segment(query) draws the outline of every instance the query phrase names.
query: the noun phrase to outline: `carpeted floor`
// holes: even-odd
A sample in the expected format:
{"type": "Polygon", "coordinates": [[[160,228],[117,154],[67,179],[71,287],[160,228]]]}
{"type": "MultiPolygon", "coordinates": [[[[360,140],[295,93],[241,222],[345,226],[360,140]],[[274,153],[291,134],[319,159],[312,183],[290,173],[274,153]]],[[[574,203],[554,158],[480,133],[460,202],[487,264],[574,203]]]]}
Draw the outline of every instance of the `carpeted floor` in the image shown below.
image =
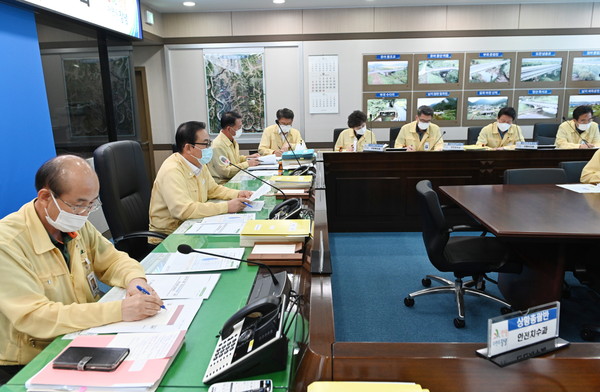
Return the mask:
{"type": "MultiPolygon", "coordinates": [[[[466,311],[466,328],[457,330],[453,325],[453,319],[457,316],[454,296],[450,294],[429,295],[415,298],[415,305],[411,308],[405,307],[403,300],[407,294],[422,288],[421,280],[427,273],[453,279],[453,274],[438,273],[428,260],[420,233],[329,233],[333,270],[333,291],[336,337],[337,341],[374,342],[486,342],[487,319],[500,315],[500,305],[485,299],[469,296],[465,297],[466,311]]],[[[591,322],[600,323],[600,299],[570,275],[565,278],[571,286],[571,298],[561,300],[561,313],[560,336],[571,342],[582,341],[579,335],[581,325],[591,322]]],[[[499,295],[497,286],[487,283],[487,291],[499,295]]]]}

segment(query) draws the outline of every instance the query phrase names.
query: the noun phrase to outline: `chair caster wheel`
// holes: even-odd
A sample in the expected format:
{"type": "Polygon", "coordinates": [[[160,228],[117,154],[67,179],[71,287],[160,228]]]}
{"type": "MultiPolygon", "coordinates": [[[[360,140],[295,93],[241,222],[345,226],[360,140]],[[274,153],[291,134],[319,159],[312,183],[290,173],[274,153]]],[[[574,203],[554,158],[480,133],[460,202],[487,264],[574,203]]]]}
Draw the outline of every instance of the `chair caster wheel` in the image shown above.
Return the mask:
{"type": "Polygon", "coordinates": [[[404,302],[405,306],[410,307],[414,306],[415,301],[414,300],[414,299],[410,297],[406,297],[404,300],[404,302]]]}
{"type": "Polygon", "coordinates": [[[457,328],[464,328],[466,324],[465,325],[465,320],[459,318],[455,318],[454,321],[454,326],[457,328]]]}
{"type": "Polygon", "coordinates": [[[509,307],[504,306],[503,308],[502,306],[500,310],[502,315],[505,315],[512,312],[513,310],[509,307]]]}
{"type": "Polygon", "coordinates": [[[432,279],[427,278],[423,278],[425,279],[422,279],[422,285],[425,287],[430,287],[432,283],[431,280],[432,279]]]}
{"type": "Polygon", "coordinates": [[[594,340],[595,334],[591,329],[587,328],[583,328],[580,333],[583,340],[588,341],[590,341],[594,340]]]}

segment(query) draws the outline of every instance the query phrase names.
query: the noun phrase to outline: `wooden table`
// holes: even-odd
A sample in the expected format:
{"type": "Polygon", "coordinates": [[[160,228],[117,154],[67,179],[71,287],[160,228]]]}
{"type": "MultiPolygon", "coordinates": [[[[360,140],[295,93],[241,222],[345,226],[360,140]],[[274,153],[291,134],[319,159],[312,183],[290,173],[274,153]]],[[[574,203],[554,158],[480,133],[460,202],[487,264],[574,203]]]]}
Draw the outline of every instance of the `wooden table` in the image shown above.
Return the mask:
{"type": "Polygon", "coordinates": [[[595,254],[600,233],[600,194],[582,194],[567,190],[555,185],[474,185],[470,186],[441,186],[440,191],[451,199],[487,228],[491,233],[505,241],[525,263],[522,274],[499,274],[499,288],[506,299],[518,309],[522,309],[560,299],[565,268],[588,260],[595,254]]]}

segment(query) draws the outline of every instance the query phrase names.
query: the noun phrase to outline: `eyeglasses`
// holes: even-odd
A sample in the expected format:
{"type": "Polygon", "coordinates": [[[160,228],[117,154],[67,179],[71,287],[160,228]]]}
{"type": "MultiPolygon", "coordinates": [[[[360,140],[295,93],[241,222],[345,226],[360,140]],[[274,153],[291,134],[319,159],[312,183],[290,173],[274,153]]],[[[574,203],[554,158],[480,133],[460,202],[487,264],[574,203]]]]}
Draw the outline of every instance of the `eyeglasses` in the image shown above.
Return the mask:
{"type": "Polygon", "coordinates": [[[77,215],[81,215],[85,213],[89,214],[90,213],[95,211],[99,209],[102,204],[99,198],[94,199],[90,204],[86,205],[74,205],[67,202],[57,196],[56,197],[53,191],[52,194],[53,198],[60,200],[71,209],[73,214],[77,215]]]}
{"type": "Polygon", "coordinates": [[[207,148],[211,146],[212,143],[213,142],[209,140],[208,142],[196,143],[189,143],[195,146],[197,145],[201,145],[206,147],[207,148]]]}

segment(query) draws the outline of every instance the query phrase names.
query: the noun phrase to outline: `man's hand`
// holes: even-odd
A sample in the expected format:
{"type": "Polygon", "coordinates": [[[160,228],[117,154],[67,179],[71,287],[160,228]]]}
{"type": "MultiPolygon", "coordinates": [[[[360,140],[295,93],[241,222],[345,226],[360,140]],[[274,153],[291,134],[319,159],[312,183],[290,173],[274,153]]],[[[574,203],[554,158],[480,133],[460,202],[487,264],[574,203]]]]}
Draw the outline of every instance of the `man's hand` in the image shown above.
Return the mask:
{"type": "Polygon", "coordinates": [[[258,159],[252,158],[250,159],[247,160],[247,161],[250,167],[256,166],[260,164],[260,161],[258,159]]]}
{"type": "Polygon", "coordinates": [[[281,157],[282,156],[282,152],[284,151],[281,150],[274,150],[273,153],[275,155],[278,157],[281,157]]]}
{"type": "Polygon", "coordinates": [[[247,207],[243,202],[249,203],[250,205],[251,201],[245,198],[237,198],[235,199],[230,200],[227,202],[228,208],[228,213],[234,213],[242,211],[245,207],[247,207]]]}
{"type": "Polygon", "coordinates": [[[259,158],[260,156],[260,154],[258,153],[253,154],[246,157],[248,158],[259,158]]]}
{"type": "Polygon", "coordinates": [[[138,294],[125,298],[122,302],[122,321],[135,321],[147,318],[155,315],[159,312],[162,305],[162,301],[153,295],[146,295],[138,291],[138,294]]]}
{"type": "Polygon", "coordinates": [[[139,294],[141,293],[137,288],[138,285],[146,290],[150,293],[156,295],[157,299],[158,297],[151,286],[147,283],[146,279],[142,278],[133,278],[128,284],[126,288],[127,293],[127,297],[139,294]]]}
{"type": "Polygon", "coordinates": [[[413,145],[409,145],[406,147],[407,151],[415,151],[415,147],[413,145]]]}
{"type": "Polygon", "coordinates": [[[253,193],[252,191],[242,190],[241,189],[238,193],[238,197],[241,198],[249,198],[253,193]]]}

